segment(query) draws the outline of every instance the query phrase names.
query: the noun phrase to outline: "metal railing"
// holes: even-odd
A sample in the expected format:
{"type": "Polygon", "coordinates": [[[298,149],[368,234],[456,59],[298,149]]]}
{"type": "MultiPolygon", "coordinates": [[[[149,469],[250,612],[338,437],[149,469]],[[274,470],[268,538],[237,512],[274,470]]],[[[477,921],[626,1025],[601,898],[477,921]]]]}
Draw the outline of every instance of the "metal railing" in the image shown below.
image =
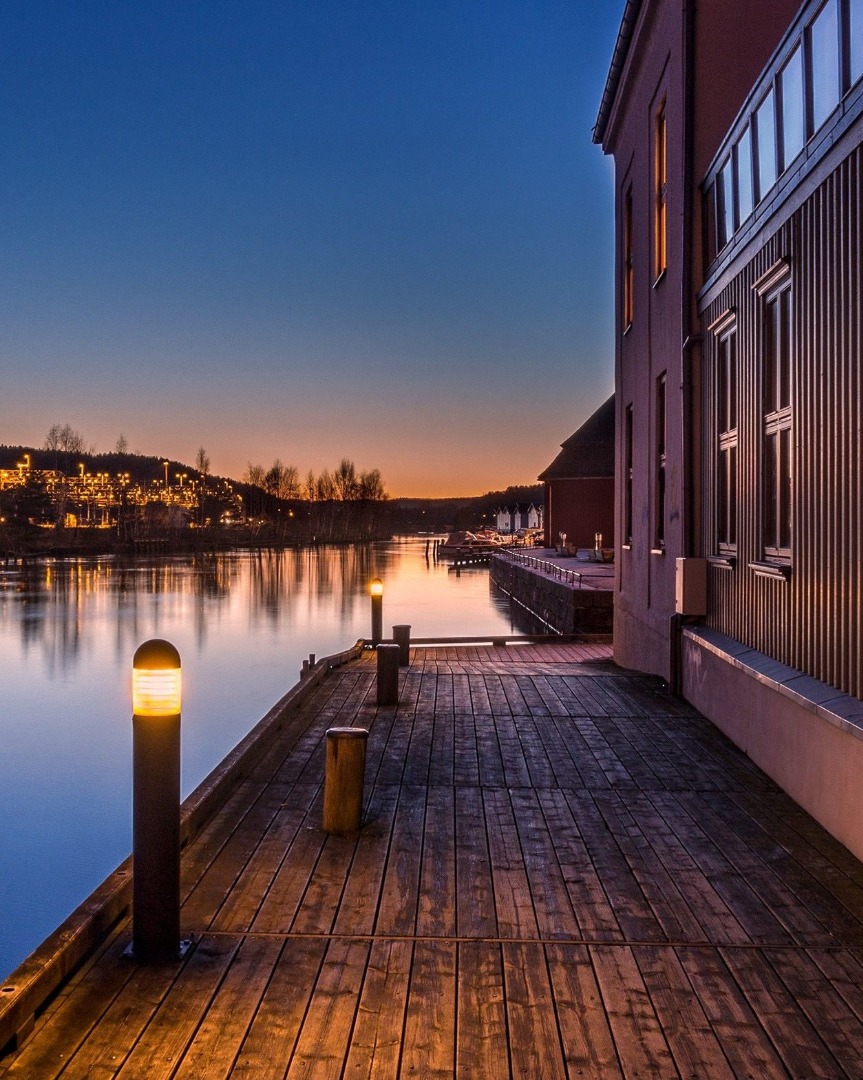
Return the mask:
{"type": "Polygon", "coordinates": [[[495,553],[535,569],[565,583],[581,588],[583,576],[581,572],[568,569],[546,559],[513,550],[503,549],[495,553]]]}

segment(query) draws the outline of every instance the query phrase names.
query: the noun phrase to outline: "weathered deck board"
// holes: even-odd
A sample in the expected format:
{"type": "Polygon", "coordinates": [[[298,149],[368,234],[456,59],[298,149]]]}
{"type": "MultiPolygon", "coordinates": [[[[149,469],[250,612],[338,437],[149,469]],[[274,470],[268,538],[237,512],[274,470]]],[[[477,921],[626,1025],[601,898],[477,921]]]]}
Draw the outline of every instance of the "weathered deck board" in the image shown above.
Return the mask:
{"type": "Polygon", "coordinates": [[[313,692],[183,854],[183,928],[194,944],[182,962],[141,968],[121,955],[131,930],[123,923],[48,1005],[22,1046],[0,1059],[2,1077],[314,1077],[737,1077],[863,1077],[863,868],[687,704],[670,698],[657,680],[620,671],[608,662],[607,646],[561,645],[416,648],[400,674],[399,706],[377,707],[372,655],[334,672],[313,692]],[[320,829],[324,733],[335,724],[369,728],[363,828],[358,836],[326,836],[320,829]]]}

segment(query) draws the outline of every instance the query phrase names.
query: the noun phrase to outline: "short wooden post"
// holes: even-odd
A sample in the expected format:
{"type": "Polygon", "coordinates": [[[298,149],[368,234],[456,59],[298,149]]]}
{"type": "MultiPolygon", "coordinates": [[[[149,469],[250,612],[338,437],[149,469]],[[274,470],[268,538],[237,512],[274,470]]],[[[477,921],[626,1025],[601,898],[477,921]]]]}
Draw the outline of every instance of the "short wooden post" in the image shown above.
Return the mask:
{"type": "Polygon", "coordinates": [[[393,625],[393,638],[400,651],[399,654],[399,666],[409,666],[410,635],[411,627],[409,624],[393,625]]]}
{"type": "Polygon", "coordinates": [[[398,645],[392,644],[379,644],[376,649],[377,657],[377,705],[396,705],[398,701],[398,673],[400,650],[398,645]]]}
{"type": "Polygon", "coordinates": [[[323,816],[323,830],[329,833],[345,834],[359,831],[361,821],[365,760],[368,731],[362,728],[332,728],[326,731],[326,753],[323,816]]]}

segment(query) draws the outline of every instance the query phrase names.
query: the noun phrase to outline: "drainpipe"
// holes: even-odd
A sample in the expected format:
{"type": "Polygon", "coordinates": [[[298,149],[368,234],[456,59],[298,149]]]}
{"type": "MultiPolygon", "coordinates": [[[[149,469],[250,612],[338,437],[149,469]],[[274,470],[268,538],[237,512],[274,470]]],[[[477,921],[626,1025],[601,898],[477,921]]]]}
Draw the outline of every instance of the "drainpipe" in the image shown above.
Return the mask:
{"type": "MultiPolygon", "coordinates": [[[[683,132],[684,145],[682,198],[683,202],[682,240],[683,252],[681,291],[682,330],[681,385],[681,461],[683,474],[682,553],[685,558],[702,554],[701,528],[700,469],[702,458],[701,433],[701,338],[698,320],[693,318],[694,299],[697,287],[696,274],[697,259],[693,223],[697,187],[695,173],[695,92],[696,0],[683,0],[683,42],[682,78],[684,99],[683,132]]],[[[673,693],[680,695],[682,691],[682,649],[684,616],[675,613],[669,621],[670,667],[670,685],[673,693]]]]}

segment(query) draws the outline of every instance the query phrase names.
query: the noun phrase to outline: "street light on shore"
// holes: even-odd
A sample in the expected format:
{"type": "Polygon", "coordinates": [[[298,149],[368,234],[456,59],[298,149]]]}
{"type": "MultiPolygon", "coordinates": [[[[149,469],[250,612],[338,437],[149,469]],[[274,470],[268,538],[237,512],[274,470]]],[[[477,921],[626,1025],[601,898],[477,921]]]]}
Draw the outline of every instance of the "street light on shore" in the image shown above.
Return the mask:
{"type": "Polygon", "coordinates": [[[371,608],[371,641],[372,647],[376,647],[380,642],[383,636],[383,621],[382,606],[383,584],[380,578],[374,578],[370,584],[371,608]]]}
{"type": "Polygon", "coordinates": [[[132,953],[135,959],[144,962],[179,958],[183,951],[180,940],[180,766],[181,666],[179,653],[171,643],[162,639],[151,639],[140,646],[134,655],[132,686],[133,718],[133,930],[132,953]]]}

